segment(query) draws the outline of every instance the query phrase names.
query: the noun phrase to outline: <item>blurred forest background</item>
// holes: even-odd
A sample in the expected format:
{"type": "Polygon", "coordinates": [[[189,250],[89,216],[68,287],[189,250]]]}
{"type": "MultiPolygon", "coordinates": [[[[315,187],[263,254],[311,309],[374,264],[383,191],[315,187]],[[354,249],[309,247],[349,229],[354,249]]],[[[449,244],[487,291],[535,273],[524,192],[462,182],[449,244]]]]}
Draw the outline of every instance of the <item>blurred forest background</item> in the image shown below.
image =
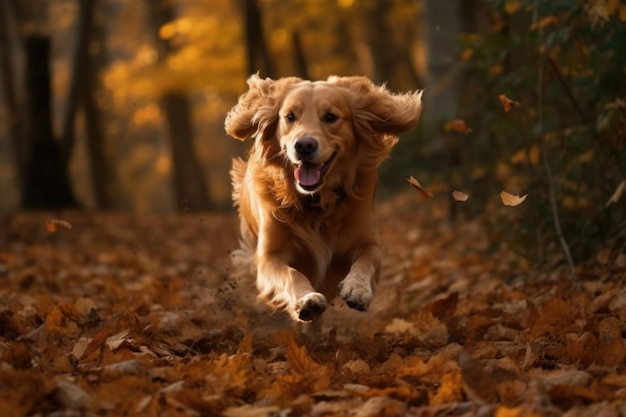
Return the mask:
{"type": "Polygon", "coordinates": [[[625,245],[626,181],[626,4],[619,0],[322,0],[311,1],[247,0],[0,0],[0,212],[65,208],[134,211],[192,211],[230,208],[230,157],[244,153],[246,146],[228,138],[222,129],[225,114],[245,90],[247,76],[258,71],[264,77],[298,76],[317,80],[332,75],[364,75],[396,92],[425,88],[425,111],[420,128],[406,136],[383,167],[382,196],[408,188],[404,179],[413,174],[439,198],[448,199],[451,215],[473,217],[488,213],[504,239],[512,236],[513,248],[540,261],[557,248],[560,234],[569,242],[574,260],[584,259],[597,244],[613,238],[625,245]],[[499,190],[530,195],[523,205],[500,217],[499,190]],[[449,197],[451,190],[462,190],[471,197],[461,206],[449,197]]]}

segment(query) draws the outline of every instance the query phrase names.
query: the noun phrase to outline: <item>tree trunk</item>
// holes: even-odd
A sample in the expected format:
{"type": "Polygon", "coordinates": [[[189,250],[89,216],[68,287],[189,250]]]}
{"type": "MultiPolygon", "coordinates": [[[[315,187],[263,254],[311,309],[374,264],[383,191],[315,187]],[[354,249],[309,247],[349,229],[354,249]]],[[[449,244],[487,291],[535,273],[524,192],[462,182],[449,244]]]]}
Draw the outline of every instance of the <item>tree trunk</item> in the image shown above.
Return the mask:
{"type": "Polygon", "coordinates": [[[272,78],[276,76],[272,60],[265,40],[261,12],[256,0],[243,0],[244,23],[247,52],[248,74],[259,72],[264,76],[272,78]]]}
{"type": "Polygon", "coordinates": [[[199,210],[212,208],[208,196],[202,170],[195,156],[191,139],[192,135],[192,125],[190,117],[191,111],[189,101],[185,95],[179,92],[171,92],[165,94],[162,99],[163,106],[168,120],[170,138],[174,138],[171,143],[171,147],[174,172],[174,180],[176,201],[178,210],[199,210]]]}
{"type": "Polygon", "coordinates": [[[26,209],[65,208],[72,208],[77,206],[68,175],[68,167],[64,160],[59,142],[54,139],[52,127],[51,112],[51,93],[50,48],[51,42],[49,37],[34,35],[26,38],[26,85],[28,113],[31,119],[27,135],[29,154],[27,159],[25,171],[26,175],[22,192],[22,207],[26,209]]]}
{"type": "Polygon", "coordinates": [[[391,5],[387,0],[375,0],[372,7],[368,12],[369,29],[368,34],[370,47],[372,51],[374,76],[373,74],[373,81],[377,83],[386,83],[393,82],[392,71],[393,67],[392,50],[393,48],[386,35],[389,31],[387,20],[391,5]]]}
{"type": "MultiPolygon", "coordinates": [[[[176,206],[178,210],[204,210],[212,208],[203,171],[194,151],[193,146],[193,135],[191,109],[188,97],[182,92],[176,91],[165,91],[162,96],[160,101],[168,123],[173,165],[173,182],[176,199],[176,206]]],[[[152,26],[160,62],[164,61],[169,54],[176,50],[170,43],[159,36],[159,28],[174,19],[175,15],[172,4],[168,1],[152,2],[147,2],[152,18],[152,26]]]]}
{"type": "Polygon", "coordinates": [[[16,18],[10,9],[11,6],[7,0],[0,0],[0,72],[2,75],[2,86],[8,113],[8,132],[12,147],[14,164],[16,168],[17,180],[17,186],[21,191],[24,187],[25,169],[25,146],[22,118],[16,85],[18,78],[15,73],[15,67],[12,58],[16,56],[13,46],[16,44],[11,40],[10,23],[10,16],[16,18]]]}
{"type": "Polygon", "coordinates": [[[304,51],[300,34],[299,30],[294,30],[292,34],[292,41],[295,67],[296,69],[296,75],[304,79],[309,79],[309,75],[307,66],[306,57],[304,51]]]}
{"type": "Polygon", "coordinates": [[[424,100],[426,104],[422,118],[423,122],[431,129],[431,137],[438,138],[432,143],[433,151],[440,152],[444,150],[444,144],[440,134],[442,122],[458,118],[458,81],[460,68],[457,64],[458,58],[457,34],[459,33],[459,0],[454,0],[443,2],[436,0],[425,0],[424,21],[426,27],[427,59],[428,64],[424,100]]]}
{"type": "Polygon", "coordinates": [[[79,90],[84,87],[85,65],[87,60],[89,43],[89,38],[91,30],[94,0],[80,0],[79,5],[79,12],[76,35],[76,41],[72,61],[72,70],[66,104],[61,140],[62,159],[64,164],[68,165],[74,148],[75,138],[75,120],[81,91],[79,90]]]}
{"type": "Polygon", "coordinates": [[[105,36],[102,22],[96,19],[96,9],[93,8],[92,25],[86,45],[96,45],[93,49],[88,47],[85,56],[83,84],[81,96],[85,118],[87,147],[90,164],[93,192],[97,207],[101,209],[117,209],[116,199],[115,174],[110,164],[110,160],[107,156],[105,143],[106,139],[101,118],[102,114],[97,101],[97,96],[102,87],[100,83],[99,74],[105,64],[104,50],[105,36]]]}

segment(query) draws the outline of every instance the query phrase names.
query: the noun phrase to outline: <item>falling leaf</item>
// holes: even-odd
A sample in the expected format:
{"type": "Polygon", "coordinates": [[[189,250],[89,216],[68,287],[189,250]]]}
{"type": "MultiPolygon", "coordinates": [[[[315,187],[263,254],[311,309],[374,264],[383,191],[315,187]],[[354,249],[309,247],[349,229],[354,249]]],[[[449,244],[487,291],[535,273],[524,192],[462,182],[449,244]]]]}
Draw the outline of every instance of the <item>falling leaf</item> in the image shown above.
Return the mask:
{"type": "Polygon", "coordinates": [[[453,131],[461,133],[468,134],[472,132],[472,129],[467,126],[464,120],[460,119],[455,120],[444,123],[444,131],[449,132],[453,131]]]}
{"type": "Polygon", "coordinates": [[[501,199],[504,205],[511,206],[515,206],[519,205],[526,199],[527,195],[521,196],[522,197],[515,195],[511,194],[503,190],[500,194],[501,199]]]}
{"type": "Polygon", "coordinates": [[[72,225],[68,222],[64,220],[56,219],[50,219],[46,221],[46,228],[48,232],[53,233],[57,231],[60,228],[72,229],[72,225]]]}
{"type": "Polygon", "coordinates": [[[466,194],[460,191],[455,190],[455,191],[452,192],[452,195],[455,201],[460,202],[464,202],[468,200],[469,196],[466,194]]]}
{"type": "Polygon", "coordinates": [[[429,200],[433,198],[433,194],[432,194],[422,187],[418,180],[416,179],[412,176],[410,176],[407,180],[410,184],[420,192],[425,198],[429,200]]]}
{"type": "Polygon", "coordinates": [[[512,107],[516,107],[520,105],[520,103],[509,98],[505,95],[500,93],[499,98],[503,106],[505,112],[506,112],[510,111],[512,107]]]}

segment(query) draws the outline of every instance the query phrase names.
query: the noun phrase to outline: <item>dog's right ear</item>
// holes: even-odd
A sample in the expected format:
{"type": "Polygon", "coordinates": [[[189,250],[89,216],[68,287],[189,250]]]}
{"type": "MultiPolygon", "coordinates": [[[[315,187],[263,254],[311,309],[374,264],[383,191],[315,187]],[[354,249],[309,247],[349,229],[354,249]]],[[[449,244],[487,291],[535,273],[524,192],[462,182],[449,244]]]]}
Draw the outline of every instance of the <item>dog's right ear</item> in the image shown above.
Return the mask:
{"type": "Polygon", "coordinates": [[[225,119],[225,130],[231,136],[242,141],[251,136],[257,135],[265,127],[260,125],[261,121],[258,113],[261,108],[270,104],[272,100],[274,86],[276,82],[269,78],[261,79],[258,74],[253,74],[247,81],[249,88],[247,92],[240,96],[238,103],[230,110],[225,119]]]}

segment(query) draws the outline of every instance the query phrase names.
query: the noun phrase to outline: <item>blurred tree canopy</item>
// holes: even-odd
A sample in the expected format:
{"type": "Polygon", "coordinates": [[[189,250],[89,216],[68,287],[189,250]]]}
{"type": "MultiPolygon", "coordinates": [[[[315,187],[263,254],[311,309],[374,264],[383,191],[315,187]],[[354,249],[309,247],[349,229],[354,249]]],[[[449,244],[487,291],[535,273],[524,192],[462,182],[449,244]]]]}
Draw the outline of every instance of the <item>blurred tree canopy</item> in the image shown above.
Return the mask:
{"type": "Polygon", "coordinates": [[[293,75],[319,80],[331,75],[365,75],[397,92],[425,88],[425,113],[420,128],[403,139],[383,169],[383,195],[406,186],[405,177],[415,175],[439,191],[436,195],[450,200],[451,215],[475,216],[489,210],[503,238],[514,237],[512,248],[543,261],[558,248],[559,240],[567,242],[574,258],[581,259],[599,240],[624,238],[626,171],[626,6],[622,0],[515,0],[330,0],[285,2],[277,0],[152,0],[129,2],[117,0],[0,0],[0,211],[62,207],[146,211],[197,210],[230,207],[230,157],[244,152],[245,146],[227,138],[222,128],[225,114],[245,88],[245,80],[253,71],[272,78],[293,75]],[[500,190],[530,195],[519,209],[501,216],[496,208],[500,190]],[[463,206],[452,201],[448,192],[458,188],[471,197],[463,206]],[[503,110],[501,96],[516,104],[508,111],[503,110]]]}

